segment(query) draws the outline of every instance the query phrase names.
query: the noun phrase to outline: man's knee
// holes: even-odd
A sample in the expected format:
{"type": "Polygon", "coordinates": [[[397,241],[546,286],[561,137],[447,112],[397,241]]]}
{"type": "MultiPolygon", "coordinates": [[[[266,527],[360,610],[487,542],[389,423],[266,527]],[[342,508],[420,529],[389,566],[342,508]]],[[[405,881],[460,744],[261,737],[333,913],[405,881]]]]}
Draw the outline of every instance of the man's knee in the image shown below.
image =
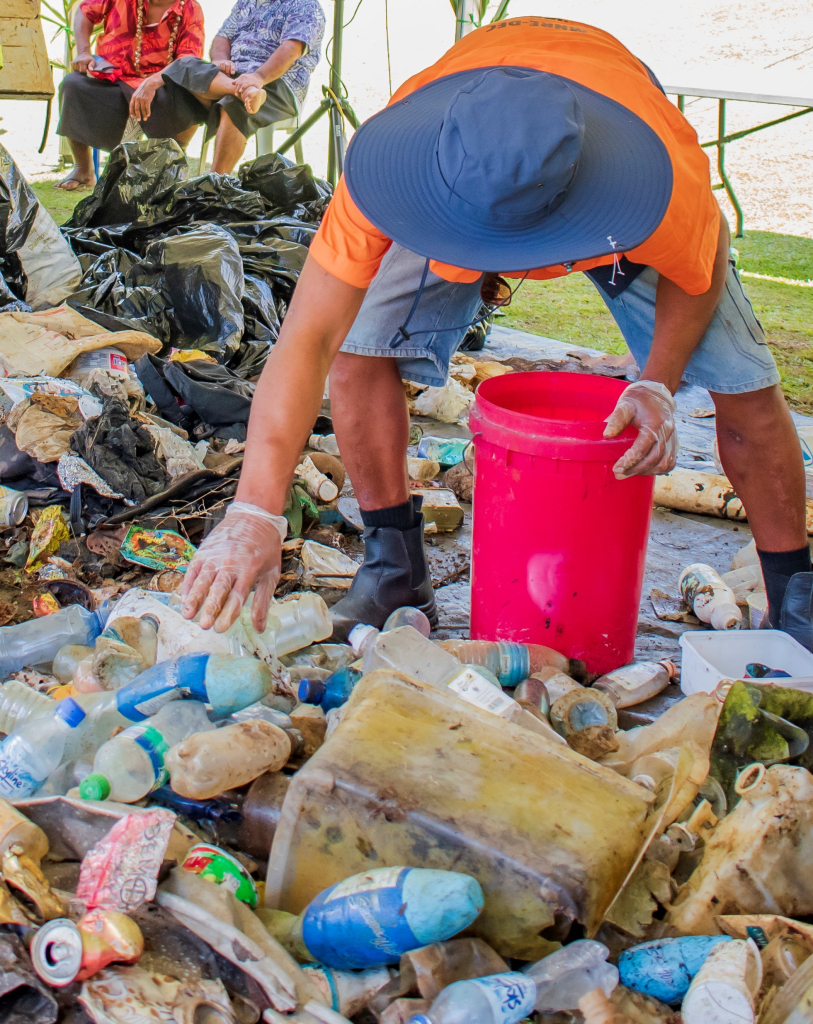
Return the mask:
{"type": "Polygon", "coordinates": [[[760,435],[767,436],[772,428],[792,422],[786,402],[779,385],[773,385],[755,391],[731,394],[711,393],[718,416],[718,432],[722,429],[734,442],[760,435]]]}
{"type": "Polygon", "coordinates": [[[195,67],[202,63],[201,59],[191,55],[185,55],[176,59],[169,67],[173,67],[177,69],[186,69],[195,67]]]}
{"type": "Polygon", "coordinates": [[[71,72],[63,78],[60,84],[60,96],[63,104],[74,100],[82,91],[85,84],[85,76],[78,72],[71,72]]]}

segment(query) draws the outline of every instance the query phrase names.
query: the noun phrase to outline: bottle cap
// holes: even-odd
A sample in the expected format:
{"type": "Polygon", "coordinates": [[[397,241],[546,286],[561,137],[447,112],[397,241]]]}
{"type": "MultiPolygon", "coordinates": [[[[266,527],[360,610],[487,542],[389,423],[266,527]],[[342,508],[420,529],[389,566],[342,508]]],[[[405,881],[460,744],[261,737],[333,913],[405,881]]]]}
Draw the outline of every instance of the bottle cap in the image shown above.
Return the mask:
{"type": "Polygon", "coordinates": [[[56,715],[72,728],[76,728],[86,717],[86,713],[78,703],[72,698],[68,697],[60,701],[56,711],[56,715]]]}
{"type": "Polygon", "coordinates": [[[358,623],[351,631],[348,637],[348,641],[356,653],[360,652],[365,641],[372,631],[379,632],[373,626],[368,624],[358,623]]]}
{"type": "Polygon", "coordinates": [[[100,773],[91,773],[82,780],[79,787],[80,797],[85,800],[89,800],[102,801],[108,799],[111,791],[111,787],[109,781],[106,776],[100,773]]]}
{"type": "Polygon", "coordinates": [[[422,1014],[420,1015],[415,1015],[409,1019],[409,1024],[432,1024],[431,1019],[427,1016],[422,1014]]]}
{"type": "Polygon", "coordinates": [[[300,681],[298,689],[298,697],[301,703],[316,705],[320,703],[325,694],[326,690],[325,684],[322,680],[305,678],[300,681]]]}

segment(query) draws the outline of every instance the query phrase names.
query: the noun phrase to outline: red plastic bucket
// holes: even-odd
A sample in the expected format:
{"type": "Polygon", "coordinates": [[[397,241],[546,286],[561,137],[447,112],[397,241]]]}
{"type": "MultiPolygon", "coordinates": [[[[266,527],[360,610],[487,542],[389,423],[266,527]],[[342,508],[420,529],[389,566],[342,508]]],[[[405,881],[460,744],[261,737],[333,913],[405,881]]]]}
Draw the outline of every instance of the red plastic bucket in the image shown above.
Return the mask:
{"type": "Polygon", "coordinates": [[[469,423],[474,434],[475,460],[472,566],[471,637],[479,639],[496,639],[545,644],[568,656],[583,659],[591,672],[602,673],[632,661],[652,505],[653,476],[616,481],[611,467],[638,435],[632,428],[616,439],[603,440],[604,423],[625,386],[623,382],[593,375],[552,372],[511,373],[486,380],[478,388],[469,423]]]}

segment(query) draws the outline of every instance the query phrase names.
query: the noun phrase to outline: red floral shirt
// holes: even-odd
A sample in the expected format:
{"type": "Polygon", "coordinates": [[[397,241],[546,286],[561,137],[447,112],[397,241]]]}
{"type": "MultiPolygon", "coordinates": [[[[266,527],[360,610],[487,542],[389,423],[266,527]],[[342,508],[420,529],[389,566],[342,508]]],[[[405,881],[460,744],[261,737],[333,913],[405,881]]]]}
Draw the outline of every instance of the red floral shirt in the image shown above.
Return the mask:
{"type": "Polygon", "coordinates": [[[157,24],[147,25],[148,0],[82,0],[80,10],[93,25],[104,21],[104,28],[96,43],[96,53],[105,58],[122,71],[121,80],[136,87],[141,80],[164,69],[168,64],[168,48],[173,29],[179,17],[181,22],[175,41],[173,59],[186,55],[202,57],[204,44],[204,22],[201,8],[196,0],[185,0],[181,13],[181,0],[176,0],[157,24]],[[140,69],[135,68],[135,47],[138,1],[144,4],[140,69]]]}

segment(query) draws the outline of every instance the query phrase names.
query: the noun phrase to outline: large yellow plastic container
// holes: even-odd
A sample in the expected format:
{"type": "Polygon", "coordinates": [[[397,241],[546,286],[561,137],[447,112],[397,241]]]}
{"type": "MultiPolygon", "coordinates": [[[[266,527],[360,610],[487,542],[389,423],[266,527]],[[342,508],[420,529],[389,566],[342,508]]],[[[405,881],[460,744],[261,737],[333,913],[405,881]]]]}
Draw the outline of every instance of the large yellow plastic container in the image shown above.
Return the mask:
{"type": "Polygon", "coordinates": [[[354,689],[339,728],[292,780],[282,809],[269,860],[266,905],[298,914],[321,890],[349,876],[376,867],[401,865],[461,871],[477,877],[485,893],[485,909],[468,933],[480,936],[502,955],[534,960],[549,952],[579,924],[592,936],[646,843],[655,815],[652,794],[617,774],[536,733],[463,702],[451,691],[440,690],[389,671],[372,672],[354,689]]]}

